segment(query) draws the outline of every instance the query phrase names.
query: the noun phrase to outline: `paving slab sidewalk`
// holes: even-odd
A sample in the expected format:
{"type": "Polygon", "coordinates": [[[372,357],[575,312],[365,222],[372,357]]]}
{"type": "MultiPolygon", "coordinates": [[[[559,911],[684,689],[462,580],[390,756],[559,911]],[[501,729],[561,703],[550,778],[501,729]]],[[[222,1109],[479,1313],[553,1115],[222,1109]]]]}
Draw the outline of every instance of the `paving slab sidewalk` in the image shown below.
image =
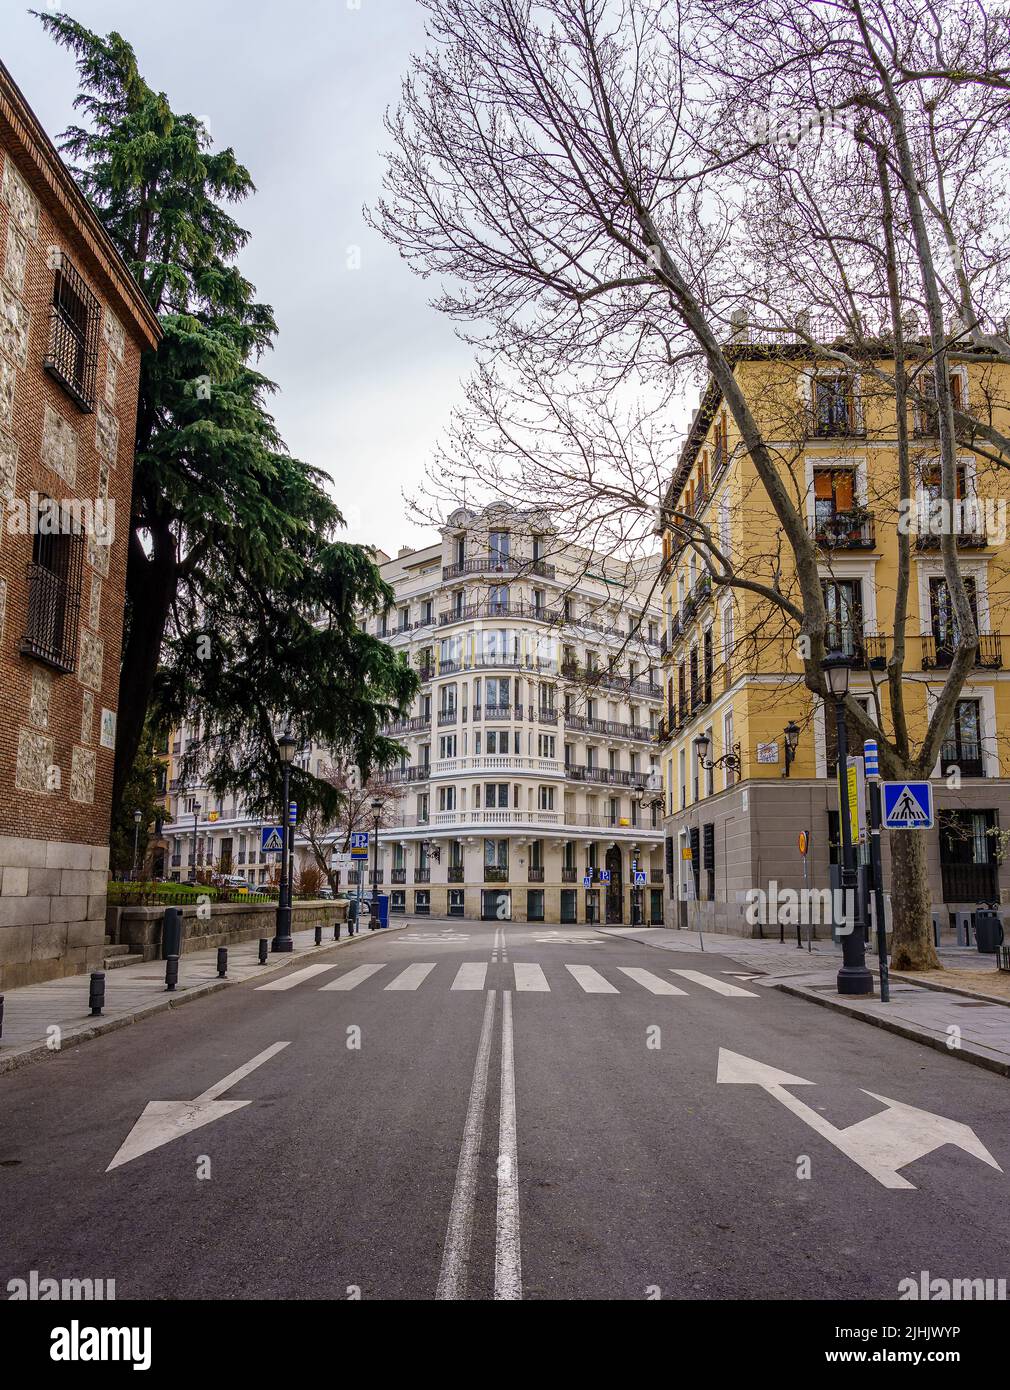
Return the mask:
{"type": "MultiPolygon", "coordinates": [[[[734,938],[720,935],[705,937],[704,953],[697,933],[665,928],[600,928],[605,934],[632,938],[659,949],[723,955],[762,975],[755,983],[780,990],[895,1033],[1005,1076],[1010,1076],[1010,1003],[957,985],[957,968],[977,967],[980,957],[975,950],[953,947],[941,948],[940,957],[950,968],[950,988],[933,980],[923,982],[903,973],[891,973],[889,1003],[882,1003],[878,997],[853,999],[837,995],[836,976],[842,950],[831,941],[813,942],[811,951],[797,949],[795,943],[734,938]]],[[[867,963],[875,974],[874,959],[868,954],[867,963]]]]}
{"type": "MultiPolygon", "coordinates": [[[[324,930],[322,945],[314,945],[314,928],[293,933],[293,952],[269,955],[267,965],[259,965],[257,939],[228,946],[228,978],[218,979],[216,948],[184,954],[180,959],[178,986],[171,994],[165,990],[165,961],[149,961],[106,971],[106,1004],[101,1018],[89,1015],[89,974],[79,974],[39,984],[6,990],[0,1045],[0,1075],[154,1014],[240,983],[254,976],[265,977],[327,950],[350,946],[373,937],[367,929],[350,937],[343,923],[339,942],[332,939],[332,928],[324,930]],[[48,1030],[55,1025],[59,1030],[59,1048],[50,1047],[48,1030]]],[[[385,933],[398,931],[413,923],[405,922],[381,930],[385,933]]]]}

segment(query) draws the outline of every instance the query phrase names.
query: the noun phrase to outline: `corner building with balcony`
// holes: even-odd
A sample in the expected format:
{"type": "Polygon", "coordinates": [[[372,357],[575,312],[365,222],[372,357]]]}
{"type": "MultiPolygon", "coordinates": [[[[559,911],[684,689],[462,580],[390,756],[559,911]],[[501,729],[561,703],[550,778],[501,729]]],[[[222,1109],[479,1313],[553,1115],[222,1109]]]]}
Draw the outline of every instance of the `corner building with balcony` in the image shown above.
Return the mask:
{"type": "Polygon", "coordinates": [[[656,739],[661,711],[658,561],[638,569],[562,543],[545,517],[494,505],[479,513],[462,508],[449,517],[440,542],[381,563],[381,573],[397,595],[394,610],[369,626],[410,659],[423,681],[415,710],[388,731],[405,745],[401,764],[384,775],[403,792],[394,827],[381,831],[380,880],[393,912],[555,923],[663,921],[663,889],[661,804],[656,739]]]}
{"type": "MultiPolygon", "coordinates": [[[[664,536],[664,711],[661,730],[669,923],[749,936],[761,933],[744,918],[747,890],[804,887],[799,831],[811,834],[809,886],[825,888],[839,855],[834,715],[806,689],[790,623],[769,600],[745,590],[717,584],[667,512],[664,536]],[[787,765],[787,728],[797,747],[787,765]]],[[[895,398],[872,369],[894,372],[885,340],[844,350],[865,360],[865,370],[853,372],[830,360],[817,361],[800,341],[755,342],[744,327],[726,352],[764,435],[802,504],[817,550],[827,618],[826,645],[850,657],[852,696],[868,705],[879,697],[885,729],[891,728],[886,665],[892,654],[900,519],[895,398]]],[[[939,824],[925,833],[933,908],[944,926],[982,900],[1006,898],[1001,832],[1010,827],[1010,649],[1006,635],[1010,604],[1004,475],[971,446],[974,421],[1010,428],[1010,371],[993,356],[969,351],[950,361],[958,440],[956,533],[959,557],[980,634],[976,658],[931,778],[939,824]]],[[[776,574],[785,593],[798,597],[792,554],[715,381],[708,381],[665,499],[667,509],[703,521],[738,573],[768,584],[776,574]]],[[[950,664],[956,636],[938,544],[939,452],[927,347],[913,340],[908,346],[915,399],[908,414],[912,502],[904,693],[912,746],[918,745],[950,664]]],[[[887,834],[882,837],[885,890],[891,882],[887,834]]],[[[849,732],[849,753],[863,752],[855,733],[849,732]]]]}

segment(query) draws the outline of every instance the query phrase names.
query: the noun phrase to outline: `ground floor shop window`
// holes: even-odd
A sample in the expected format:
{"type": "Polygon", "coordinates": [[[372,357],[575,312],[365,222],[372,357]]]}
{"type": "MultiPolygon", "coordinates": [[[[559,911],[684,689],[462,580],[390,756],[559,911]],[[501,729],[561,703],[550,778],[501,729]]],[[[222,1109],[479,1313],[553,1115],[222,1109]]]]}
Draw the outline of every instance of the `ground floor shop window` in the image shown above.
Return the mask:
{"type": "Polygon", "coordinates": [[[430,890],[417,890],[415,893],[415,904],[414,908],[415,914],[422,915],[430,914],[430,890]]]}
{"type": "Polygon", "coordinates": [[[390,896],[390,911],[393,913],[405,913],[406,909],[406,895],[403,890],[398,892],[392,892],[390,896]]]}
{"type": "Polygon", "coordinates": [[[450,889],[448,895],[448,909],[449,915],[460,916],[464,915],[464,889],[450,889]]]}
{"type": "Polygon", "coordinates": [[[577,889],[561,889],[560,918],[561,923],[573,924],[577,922],[577,889]]]}
{"type": "Polygon", "coordinates": [[[527,920],[531,922],[544,922],[544,890],[527,890],[527,920]]]}
{"type": "Polygon", "coordinates": [[[661,889],[650,889],[650,923],[653,925],[662,925],[664,920],[663,897],[663,893],[661,889]]]}
{"type": "Polygon", "coordinates": [[[595,923],[600,921],[600,914],[599,889],[588,889],[584,891],[586,900],[585,906],[587,923],[595,923]]]}

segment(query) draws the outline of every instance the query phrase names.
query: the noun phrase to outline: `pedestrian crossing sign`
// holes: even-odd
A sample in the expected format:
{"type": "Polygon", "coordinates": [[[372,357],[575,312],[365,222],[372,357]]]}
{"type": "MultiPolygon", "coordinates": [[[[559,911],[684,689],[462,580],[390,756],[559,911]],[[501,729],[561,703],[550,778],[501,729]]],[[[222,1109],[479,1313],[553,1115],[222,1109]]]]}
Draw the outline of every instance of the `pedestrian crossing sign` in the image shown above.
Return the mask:
{"type": "Polygon", "coordinates": [[[592,876],[588,874],[583,876],[583,885],[585,889],[589,889],[592,885],[592,876]]]}
{"type": "Polygon", "coordinates": [[[931,783],[927,781],[912,782],[882,782],[884,828],[913,830],[932,829],[934,824],[934,813],[931,783]]]}
{"type": "Polygon", "coordinates": [[[282,826],[267,826],[261,828],[261,851],[266,852],[282,852],[283,848],[282,826]]]}
{"type": "Polygon", "coordinates": [[[642,870],[634,870],[634,880],[635,886],[644,886],[646,883],[646,872],[642,870]]]}

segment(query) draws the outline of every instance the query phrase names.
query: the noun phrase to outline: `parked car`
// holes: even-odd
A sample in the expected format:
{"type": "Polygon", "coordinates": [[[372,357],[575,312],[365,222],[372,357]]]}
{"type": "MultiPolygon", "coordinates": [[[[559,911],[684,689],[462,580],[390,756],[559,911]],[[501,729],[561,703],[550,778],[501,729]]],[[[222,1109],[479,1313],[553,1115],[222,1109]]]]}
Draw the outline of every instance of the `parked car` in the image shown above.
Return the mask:
{"type": "Polygon", "coordinates": [[[220,878],[219,882],[221,887],[230,890],[248,890],[250,886],[246,879],[238,875],[225,875],[220,878]]]}

